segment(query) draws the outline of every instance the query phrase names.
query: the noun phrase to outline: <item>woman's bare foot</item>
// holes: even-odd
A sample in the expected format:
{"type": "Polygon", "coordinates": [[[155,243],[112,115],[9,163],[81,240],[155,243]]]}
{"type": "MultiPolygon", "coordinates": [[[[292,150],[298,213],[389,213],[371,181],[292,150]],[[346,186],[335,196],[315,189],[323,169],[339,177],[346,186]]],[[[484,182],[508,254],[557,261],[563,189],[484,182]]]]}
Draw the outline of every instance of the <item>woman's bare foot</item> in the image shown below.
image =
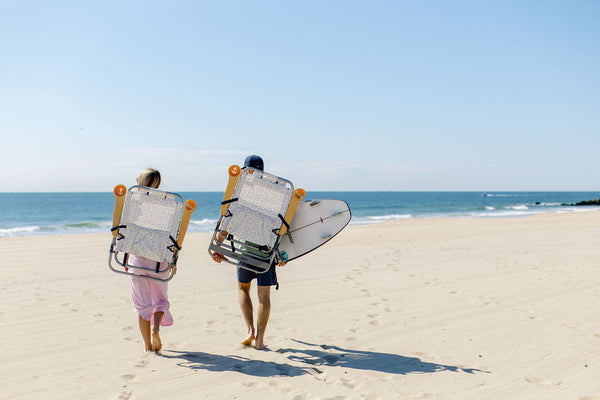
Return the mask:
{"type": "Polygon", "coordinates": [[[248,338],[241,342],[242,345],[247,346],[251,346],[253,342],[255,339],[254,335],[250,335],[248,338]]]}
{"type": "Polygon", "coordinates": [[[157,351],[161,350],[162,346],[161,340],[158,332],[153,332],[152,335],[152,349],[153,351],[157,351]]]}

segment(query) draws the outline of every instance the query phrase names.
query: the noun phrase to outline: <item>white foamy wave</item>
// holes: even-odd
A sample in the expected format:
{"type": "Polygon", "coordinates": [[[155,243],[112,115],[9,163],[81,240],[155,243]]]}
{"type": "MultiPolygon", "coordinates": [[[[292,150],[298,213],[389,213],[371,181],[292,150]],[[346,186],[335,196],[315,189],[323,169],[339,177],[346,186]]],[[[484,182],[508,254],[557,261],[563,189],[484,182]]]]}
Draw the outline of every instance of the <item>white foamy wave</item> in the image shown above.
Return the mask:
{"type": "Polygon", "coordinates": [[[86,221],[87,222],[71,223],[60,225],[36,226],[28,226],[0,229],[0,237],[19,236],[37,235],[70,234],[87,233],[110,232],[113,223],[109,221],[98,222],[86,221]]]}
{"type": "Polygon", "coordinates": [[[486,206],[485,209],[489,211],[492,211],[496,209],[495,207],[490,206],[486,206]]]}
{"type": "Polygon", "coordinates": [[[525,205],[517,205],[519,206],[516,206],[508,207],[513,210],[530,210],[528,209],[530,208],[525,205]]]}
{"type": "Polygon", "coordinates": [[[23,227],[19,227],[3,229],[0,229],[0,237],[17,236],[25,235],[29,235],[40,231],[40,227],[38,226],[25,226],[23,227]]]}
{"type": "Polygon", "coordinates": [[[365,219],[376,221],[384,221],[400,219],[407,219],[412,218],[412,214],[391,214],[393,215],[379,216],[374,216],[368,217],[365,219]]]}
{"type": "Polygon", "coordinates": [[[505,208],[507,209],[492,211],[494,212],[477,212],[469,214],[472,217],[478,218],[511,217],[521,217],[540,214],[544,213],[543,211],[539,210],[534,211],[527,208],[525,209],[521,209],[505,208]]]}
{"type": "Polygon", "coordinates": [[[583,212],[600,211],[600,207],[596,207],[587,206],[583,207],[567,207],[557,212],[563,213],[564,212],[583,212]]]}
{"type": "Polygon", "coordinates": [[[379,223],[392,220],[404,219],[408,219],[412,218],[412,214],[391,214],[393,215],[377,216],[358,217],[353,217],[350,223],[352,225],[364,225],[368,224],[379,223]]]}
{"type": "Polygon", "coordinates": [[[86,231],[92,231],[109,230],[112,226],[112,222],[106,221],[101,222],[89,221],[83,221],[85,222],[80,222],[67,224],[59,227],[50,227],[56,229],[77,230],[86,231]]]}
{"type": "Polygon", "coordinates": [[[218,222],[218,219],[204,219],[200,220],[192,220],[190,221],[189,230],[195,232],[209,232],[214,230],[217,222],[218,222]]]}
{"type": "Polygon", "coordinates": [[[522,216],[533,215],[533,213],[521,211],[499,211],[501,212],[489,213],[473,213],[472,216],[475,217],[489,218],[490,217],[515,217],[522,216]]]}

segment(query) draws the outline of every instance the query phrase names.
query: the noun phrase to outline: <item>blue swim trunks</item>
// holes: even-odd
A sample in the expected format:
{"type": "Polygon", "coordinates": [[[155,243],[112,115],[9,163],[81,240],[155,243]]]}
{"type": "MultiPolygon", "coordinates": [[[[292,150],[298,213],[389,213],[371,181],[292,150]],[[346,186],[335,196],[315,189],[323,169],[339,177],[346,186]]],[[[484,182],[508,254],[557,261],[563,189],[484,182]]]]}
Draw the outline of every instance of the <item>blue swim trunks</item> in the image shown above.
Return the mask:
{"type": "Polygon", "coordinates": [[[238,282],[243,283],[248,283],[256,278],[258,286],[278,286],[277,278],[276,273],[276,265],[272,265],[267,272],[259,274],[240,267],[237,268],[237,272],[238,282]]]}

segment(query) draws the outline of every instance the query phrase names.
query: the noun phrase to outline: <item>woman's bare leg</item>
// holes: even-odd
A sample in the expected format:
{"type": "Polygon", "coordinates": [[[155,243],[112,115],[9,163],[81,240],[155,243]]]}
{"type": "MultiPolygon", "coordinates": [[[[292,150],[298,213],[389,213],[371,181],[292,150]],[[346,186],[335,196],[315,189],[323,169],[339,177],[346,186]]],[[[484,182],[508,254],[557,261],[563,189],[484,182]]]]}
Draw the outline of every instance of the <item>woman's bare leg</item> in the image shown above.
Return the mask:
{"type": "Polygon", "coordinates": [[[140,314],[138,314],[138,320],[139,328],[143,338],[145,346],[145,351],[152,351],[153,348],[151,338],[151,326],[150,321],[148,321],[144,320],[140,314]]]}
{"type": "Polygon", "coordinates": [[[154,325],[152,335],[152,350],[156,351],[161,350],[162,346],[162,344],[159,333],[160,326],[162,319],[164,315],[164,312],[160,311],[154,314],[154,325]]]}

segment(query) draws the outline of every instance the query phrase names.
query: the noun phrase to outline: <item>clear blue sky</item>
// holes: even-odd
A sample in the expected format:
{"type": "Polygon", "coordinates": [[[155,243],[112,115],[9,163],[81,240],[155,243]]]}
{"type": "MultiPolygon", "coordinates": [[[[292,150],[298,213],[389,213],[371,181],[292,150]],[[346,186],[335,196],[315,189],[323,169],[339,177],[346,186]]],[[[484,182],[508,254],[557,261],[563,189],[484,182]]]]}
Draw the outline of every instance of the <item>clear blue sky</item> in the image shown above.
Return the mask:
{"type": "Polygon", "coordinates": [[[252,153],[263,155],[268,170],[308,190],[600,190],[600,2],[592,0],[484,1],[326,1],[54,1],[0,0],[0,191],[110,191],[117,183],[132,185],[140,169],[150,165],[161,170],[165,189],[180,191],[224,190],[227,167],[252,153]]]}

